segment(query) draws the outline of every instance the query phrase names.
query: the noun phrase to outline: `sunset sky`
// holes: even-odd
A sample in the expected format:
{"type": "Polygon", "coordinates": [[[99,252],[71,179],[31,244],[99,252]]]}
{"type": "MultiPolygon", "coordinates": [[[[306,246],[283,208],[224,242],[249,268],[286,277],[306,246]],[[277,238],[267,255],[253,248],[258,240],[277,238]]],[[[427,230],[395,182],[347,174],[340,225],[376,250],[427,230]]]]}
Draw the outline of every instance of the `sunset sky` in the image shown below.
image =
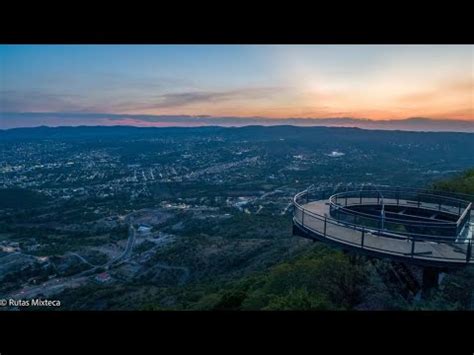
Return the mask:
{"type": "MultiPolygon", "coordinates": [[[[383,120],[416,117],[473,120],[474,82],[474,46],[360,45],[204,45],[164,45],[144,46],[140,45],[52,46],[39,45],[25,46],[13,46],[1,45],[0,50],[0,112],[46,112],[168,115],[255,116],[273,118],[316,118],[349,117],[383,120]]],[[[3,114],[1,120],[9,118],[3,114]]]]}

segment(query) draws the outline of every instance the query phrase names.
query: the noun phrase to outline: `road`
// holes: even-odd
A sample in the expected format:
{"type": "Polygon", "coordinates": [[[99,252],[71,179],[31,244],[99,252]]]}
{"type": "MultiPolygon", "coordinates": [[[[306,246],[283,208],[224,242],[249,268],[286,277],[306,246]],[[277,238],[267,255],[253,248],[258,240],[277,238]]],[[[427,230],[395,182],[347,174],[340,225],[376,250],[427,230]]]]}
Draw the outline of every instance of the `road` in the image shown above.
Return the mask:
{"type": "Polygon", "coordinates": [[[78,254],[74,252],[70,252],[66,255],[71,255],[76,257],[80,259],[83,262],[93,267],[99,267],[99,265],[96,265],[91,263],[85,259],[85,258],[78,254]]]}
{"type": "Polygon", "coordinates": [[[65,279],[67,278],[59,278],[50,280],[45,282],[40,285],[34,286],[28,286],[9,294],[4,298],[11,298],[15,299],[18,298],[25,299],[32,298],[42,293],[46,297],[51,297],[51,296],[60,292],[67,288],[78,287],[88,282],[89,277],[78,277],[74,276],[76,277],[65,279]]]}
{"type": "Polygon", "coordinates": [[[20,297],[24,298],[33,297],[39,293],[49,296],[61,292],[66,288],[78,286],[86,282],[89,278],[90,274],[95,272],[99,268],[108,267],[114,264],[127,259],[130,255],[136,238],[136,232],[134,227],[130,224],[129,231],[129,236],[125,250],[117,257],[102,265],[95,265],[91,263],[79,254],[73,252],[67,253],[78,258],[83,262],[93,267],[93,269],[89,269],[68,278],[58,278],[44,282],[41,285],[26,287],[19,291],[16,291],[9,296],[13,298],[20,297]]]}
{"type": "MultiPolygon", "coordinates": [[[[74,252],[67,253],[76,257],[86,264],[91,266],[93,269],[89,269],[67,278],[58,278],[47,281],[39,285],[25,287],[18,291],[13,292],[7,296],[13,298],[30,298],[40,294],[50,297],[53,295],[61,292],[67,288],[78,287],[88,282],[90,276],[100,268],[107,268],[111,266],[116,265],[121,262],[128,260],[132,252],[136,239],[136,231],[132,224],[129,226],[129,234],[126,246],[124,250],[120,255],[104,264],[100,265],[96,265],[91,263],[82,256],[74,252]]],[[[188,281],[190,273],[189,268],[186,267],[172,266],[165,264],[156,264],[152,267],[171,270],[179,270],[183,272],[178,282],[180,286],[188,281]]]]}
{"type": "MultiPolygon", "coordinates": [[[[100,265],[96,265],[91,263],[83,257],[77,253],[73,252],[67,253],[70,255],[75,256],[85,263],[95,268],[105,267],[106,268],[113,264],[121,262],[120,261],[128,259],[130,255],[134,245],[136,238],[136,231],[132,224],[129,229],[129,234],[126,246],[124,250],[120,255],[104,264],[100,265]]],[[[90,272],[92,270],[86,270],[90,272]]]]}
{"type": "Polygon", "coordinates": [[[130,255],[134,245],[136,238],[136,231],[132,224],[130,224],[129,231],[129,236],[128,238],[126,247],[124,251],[117,257],[113,259],[107,263],[103,265],[107,267],[124,260],[128,259],[130,255]]]}

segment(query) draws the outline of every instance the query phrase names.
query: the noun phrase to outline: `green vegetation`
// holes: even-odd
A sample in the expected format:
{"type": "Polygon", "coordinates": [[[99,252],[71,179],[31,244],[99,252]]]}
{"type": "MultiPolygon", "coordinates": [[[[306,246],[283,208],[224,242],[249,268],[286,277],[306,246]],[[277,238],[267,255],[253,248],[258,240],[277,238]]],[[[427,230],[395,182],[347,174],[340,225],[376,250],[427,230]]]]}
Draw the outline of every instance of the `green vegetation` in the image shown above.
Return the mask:
{"type": "Polygon", "coordinates": [[[5,208],[14,208],[18,209],[27,208],[34,208],[40,206],[49,200],[47,196],[31,190],[18,188],[9,188],[7,189],[0,189],[0,209],[5,208]]]}
{"type": "Polygon", "coordinates": [[[233,310],[268,310],[341,309],[353,309],[361,302],[364,288],[367,282],[364,271],[364,262],[354,261],[341,252],[319,246],[295,260],[282,263],[273,267],[267,272],[239,280],[216,292],[205,295],[195,305],[196,309],[233,310]]]}
{"type": "MultiPolygon", "coordinates": [[[[474,307],[474,268],[471,266],[454,272],[448,273],[442,283],[441,287],[432,294],[426,301],[414,305],[409,309],[432,310],[472,310],[474,307]]],[[[459,175],[445,180],[434,183],[434,187],[439,190],[467,194],[474,194],[474,169],[470,169],[459,175]]]]}
{"type": "MultiPolygon", "coordinates": [[[[402,285],[393,275],[391,261],[371,259],[343,252],[319,242],[313,243],[298,239],[300,245],[291,255],[287,252],[289,245],[283,242],[289,241],[291,231],[283,218],[272,224],[270,218],[241,214],[220,224],[221,228],[214,230],[206,222],[200,227],[193,224],[184,226],[184,230],[189,237],[157,253],[156,258],[152,258],[148,266],[152,268],[156,263],[166,262],[179,266],[184,258],[191,270],[192,280],[183,286],[177,286],[176,281],[181,274],[163,274],[171,279],[167,283],[163,277],[158,285],[152,277],[144,277],[139,280],[107,288],[100,286],[89,286],[88,292],[72,290],[65,291],[60,298],[73,309],[77,308],[163,310],[260,310],[264,311],[277,310],[285,311],[294,310],[469,310],[473,309],[474,281],[474,268],[467,268],[446,274],[441,287],[424,300],[418,300],[412,296],[407,298],[402,285]],[[241,254],[238,245],[265,230],[269,234],[263,238],[269,242],[261,249],[253,247],[254,252],[241,254]],[[248,230],[240,237],[237,232],[237,219],[248,230]],[[99,293],[103,302],[92,302],[90,295],[99,293]],[[211,254],[207,251],[214,249],[217,253],[211,254]],[[207,230],[211,235],[203,234],[207,230]],[[271,247],[273,252],[266,251],[271,247]]],[[[467,173],[438,184],[448,190],[453,183],[470,188],[472,183],[464,183],[472,174],[467,173]]]]}
{"type": "Polygon", "coordinates": [[[458,176],[452,177],[454,178],[444,180],[434,183],[434,188],[439,190],[467,194],[474,194],[474,168],[466,171],[462,174],[458,176]]]}
{"type": "MultiPolygon", "coordinates": [[[[218,288],[218,291],[204,294],[190,309],[238,310],[305,310],[318,309],[345,310],[354,309],[369,298],[377,299],[384,309],[435,310],[472,310],[474,303],[474,269],[470,267],[455,272],[447,273],[441,287],[433,292],[430,297],[422,301],[403,301],[395,284],[389,282],[386,276],[388,261],[377,261],[382,278],[376,276],[368,261],[362,257],[358,259],[318,244],[314,249],[295,259],[275,265],[266,272],[246,277],[218,288]]],[[[474,169],[470,169],[461,175],[435,183],[435,188],[445,191],[465,193],[474,193],[474,169]]]]}
{"type": "Polygon", "coordinates": [[[433,184],[437,189],[474,194],[473,169],[448,181],[440,180],[474,164],[474,141],[471,134],[449,133],[365,131],[360,129],[288,126],[228,128],[209,127],[192,129],[72,128],[12,130],[1,132],[0,147],[3,153],[0,196],[0,240],[7,250],[0,254],[0,277],[6,274],[9,292],[33,285],[49,277],[53,280],[66,275],[68,280],[58,280],[69,284],[82,271],[104,263],[122,252],[127,244],[129,223],[152,225],[153,241],[145,241],[138,232],[128,259],[108,269],[111,280],[102,284],[94,281],[94,276],[106,268],[83,273],[91,279],[85,285],[68,289],[57,295],[66,309],[292,310],[313,309],[347,310],[352,309],[466,309],[470,307],[471,277],[467,270],[448,274],[443,281],[443,287],[428,300],[415,302],[413,296],[393,274],[393,263],[345,254],[333,248],[292,236],[291,196],[313,184],[330,189],[349,184],[373,183],[419,187],[433,184]],[[40,266],[22,271],[36,256],[49,256],[40,266]],[[335,158],[327,154],[335,150],[343,152],[343,156],[335,158]],[[14,249],[30,256],[27,260],[14,249]]]}

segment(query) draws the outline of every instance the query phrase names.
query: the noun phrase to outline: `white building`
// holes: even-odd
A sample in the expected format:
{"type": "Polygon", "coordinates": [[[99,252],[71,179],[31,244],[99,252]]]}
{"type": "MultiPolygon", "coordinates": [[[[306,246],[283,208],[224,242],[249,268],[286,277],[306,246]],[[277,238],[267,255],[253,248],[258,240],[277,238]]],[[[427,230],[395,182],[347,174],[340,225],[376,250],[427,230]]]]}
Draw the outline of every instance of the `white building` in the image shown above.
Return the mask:
{"type": "Polygon", "coordinates": [[[143,224],[142,224],[138,227],[137,231],[142,234],[146,234],[150,233],[150,232],[152,228],[151,226],[143,224]]]}

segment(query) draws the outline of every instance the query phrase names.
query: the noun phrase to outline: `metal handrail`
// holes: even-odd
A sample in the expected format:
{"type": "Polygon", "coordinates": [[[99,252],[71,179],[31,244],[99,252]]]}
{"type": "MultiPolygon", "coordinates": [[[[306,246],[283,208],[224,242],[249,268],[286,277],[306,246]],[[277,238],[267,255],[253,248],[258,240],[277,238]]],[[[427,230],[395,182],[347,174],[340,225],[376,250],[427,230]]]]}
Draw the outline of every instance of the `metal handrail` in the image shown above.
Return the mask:
{"type": "MultiPolygon", "coordinates": [[[[442,197],[445,199],[449,199],[459,202],[455,205],[442,204],[440,201],[437,202],[441,206],[437,209],[428,208],[427,206],[424,207],[434,211],[440,211],[442,206],[447,206],[456,208],[460,209],[461,203],[464,210],[472,208],[472,204],[468,201],[464,200],[456,199],[444,196],[434,194],[430,194],[424,193],[423,195],[427,196],[438,197],[442,197]]],[[[392,189],[385,189],[385,192],[390,192],[397,193],[398,200],[399,198],[404,196],[399,194],[402,192],[403,194],[403,189],[410,189],[414,191],[431,191],[429,190],[418,189],[410,188],[397,188],[397,190],[392,189]]],[[[346,194],[355,193],[356,191],[345,191],[330,195],[330,201],[332,202],[335,196],[343,196],[346,194]]],[[[380,193],[379,190],[381,190],[375,186],[377,185],[369,185],[377,188],[378,190],[361,190],[357,192],[358,196],[363,192],[369,193],[374,192],[380,193]]],[[[300,196],[305,193],[315,192],[315,190],[307,189],[296,195],[294,199],[298,198],[300,196]]],[[[427,202],[417,198],[416,202],[435,203],[433,202],[427,202]]],[[[463,195],[474,200],[474,196],[465,194],[463,195]]],[[[434,223],[442,224],[444,223],[449,224],[452,222],[431,222],[434,223]]],[[[442,212],[451,213],[445,210],[442,212]]],[[[355,213],[361,213],[360,211],[355,213]]],[[[352,197],[357,197],[356,195],[352,197]]],[[[416,200],[411,200],[414,202],[416,200]]],[[[461,212],[458,213],[461,215],[461,212]]]]}
{"type": "MultiPolygon", "coordinates": [[[[446,221],[418,222],[406,223],[405,220],[390,217],[386,219],[390,222],[396,223],[397,221],[404,222],[403,225],[410,226],[435,226],[439,228],[449,228],[455,226],[459,224],[459,220],[455,222],[446,221]]],[[[344,205],[337,204],[330,199],[331,206],[340,210],[344,211],[348,211],[349,214],[361,216],[368,219],[375,220],[379,220],[372,215],[362,212],[353,210],[348,208],[344,205]]],[[[391,203],[384,201],[384,205],[390,205],[395,206],[400,204],[391,203]]],[[[435,212],[439,212],[439,209],[435,209],[424,207],[424,208],[435,212]]],[[[412,205],[406,204],[402,206],[410,206],[412,205]]],[[[442,212],[450,213],[446,211],[442,211],[442,212]]],[[[351,204],[346,206],[352,206],[351,204]]]]}
{"type": "MultiPolygon", "coordinates": [[[[400,255],[406,257],[408,257],[407,253],[389,249],[378,248],[371,246],[364,246],[364,241],[365,233],[371,230],[363,227],[355,228],[349,228],[361,232],[361,244],[345,240],[339,237],[333,236],[326,233],[326,225],[329,224],[341,227],[349,227],[351,226],[345,223],[334,222],[327,218],[305,209],[296,201],[296,200],[307,191],[304,191],[296,195],[294,199],[295,205],[295,211],[298,210],[302,213],[302,223],[297,220],[295,215],[293,219],[296,223],[302,225],[302,227],[319,234],[324,233],[324,237],[344,243],[344,244],[353,245],[370,250],[379,251],[383,252],[387,254],[400,255]],[[304,223],[304,218],[305,214],[322,222],[324,222],[324,232],[316,230],[304,223]]],[[[472,246],[472,239],[467,246],[466,257],[460,258],[429,256],[421,256],[414,254],[415,243],[420,241],[416,238],[406,238],[412,242],[411,254],[410,257],[421,260],[438,260],[455,261],[459,263],[473,263],[472,256],[470,251],[472,246]]],[[[460,244],[464,246],[467,244],[449,240],[450,244],[460,244]]],[[[420,242],[427,242],[424,239],[420,242]]]]}
{"type": "MultiPolygon", "coordinates": [[[[440,198],[445,201],[457,202],[453,205],[445,204],[444,205],[458,208],[457,207],[461,204],[466,207],[471,203],[467,200],[459,199],[430,193],[422,192],[418,192],[417,197],[423,196],[427,196],[436,198],[440,198]]],[[[385,194],[389,193],[393,193],[398,195],[399,197],[404,196],[400,194],[404,192],[402,189],[397,190],[389,189],[386,190],[380,189],[378,190],[385,192],[385,194]]],[[[342,192],[339,192],[330,197],[337,196],[344,196],[344,194],[353,193],[357,191],[346,191],[342,192]]],[[[369,193],[374,192],[380,193],[376,190],[360,190],[356,193],[363,193],[361,192],[369,193]]],[[[424,191],[423,189],[419,191],[424,191]]],[[[471,197],[474,198],[474,196],[471,197]]],[[[413,190],[416,191],[418,190],[413,190]]]]}
{"type": "Polygon", "coordinates": [[[472,203],[469,203],[468,207],[465,209],[463,213],[460,217],[457,222],[457,224],[458,226],[467,215],[471,211],[472,207],[472,203]]]}
{"type": "Polygon", "coordinates": [[[325,216],[320,215],[304,208],[299,204],[296,208],[308,215],[321,221],[327,220],[327,223],[338,226],[343,226],[349,229],[354,230],[361,231],[363,230],[373,232],[379,235],[388,236],[386,237],[393,238],[406,239],[410,240],[421,241],[449,242],[453,242],[457,238],[448,237],[444,237],[422,234],[411,233],[409,234],[402,234],[394,232],[395,231],[385,230],[373,229],[369,227],[351,223],[344,221],[338,221],[329,219],[325,216]]]}
{"type": "MultiPolygon", "coordinates": [[[[385,235],[390,237],[386,232],[401,238],[420,241],[450,242],[452,242],[458,237],[433,236],[433,235],[417,233],[402,233],[394,231],[388,230],[382,230],[375,228],[365,227],[364,226],[365,230],[370,230],[381,235],[385,235]]],[[[307,189],[295,195],[293,199],[293,203],[296,208],[298,208],[305,213],[317,218],[322,221],[325,217],[306,209],[298,202],[300,198],[309,193],[310,191],[307,189]]],[[[360,224],[351,223],[346,221],[338,221],[334,223],[329,220],[327,222],[336,225],[343,225],[351,229],[356,230],[360,230],[361,228],[360,224]]],[[[373,218],[373,219],[378,221],[378,219],[373,218]]],[[[403,226],[408,224],[404,223],[403,226]]]]}
{"type": "MultiPolygon", "coordinates": [[[[385,254],[401,256],[406,257],[410,256],[412,258],[420,260],[438,260],[451,261],[464,264],[464,263],[469,264],[473,263],[471,255],[467,254],[466,258],[441,257],[431,256],[424,256],[420,257],[414,253],[413,248],[414,244],[412,244],[412,251],[411,256],[404,252],[400,252],[390,249],[386,249],[369,246],[363,244],[364,236],[365,235],[364,230],[361,230],[361,244],[353,242],[348,241],[338,237],[325,233],[325,237],[336,241],[341,243],[358,247],[362,247],[360,248],[375,251],[379,251],[385,254]]],[[[315,230],[308,226],[302,226],[305,228],[319,234],[321,233],[321,231],[315,230]]],[[[416,240],[412,241],[411,239],[412,243],[416,243],[416,240]]],[[[300,222],[296,221],[298,224],[300,222]]],[[[326,223],[331,223],[330,221],[326,223]]]]}
{"type": "Polygon", "coordinates": [[[380,189],[403,190],[410,190],[420,192],[424,192],[429,193],[435,196],[442,196],[450,199],[467,201],[470,200],[474,201],[474,195],[470,194],[456,192],[452,192],[434,189],[418,188],[403,186],[379,185],[363,185],[367,187],[372,187],[380,189]],[[448,195],[450,196],[443,196],[448,195]]]}
{"type": "MultiPolygon", "coordinates": [[[[453,212],[449,212],[440,208],[443,206],[453,207],[459,209],[458,215],[459,217],[456,222],[444,221],[434,221],[414,222],[408,223],[404,220],[398,219],[392,217],[388,218],[389,223],[397,223],[398,220],[404,226],[422,227],[435,226],[438,228],[449,228],[458,227],[462,224],[463,220],[472,208],[472,204],[468,201],[458,199],[454,199],[443,196],[442,201],[427,201],[421,198],[423,196],[438,197],[438,195],[424,193],[422,194],[418,194],[416,200],[409,200],[402,190],[385,189],[384,192],[396,193],[396,197],[388,198],[388,200],[397,200],[396,206],[400,204],[400,199],[410,201],[417,202],[419,206],[423,203],[438,204],[438,209],[425,206],[423,207],[432,211],[442,211],[442,212],[454,214],[453,212]],[[456,201],[456,205],[443,204],[443,202],[447,200],[456,201]],[[463,208],[463,212],[461,215],[461,203],[463,208]]],[[[352,215],[357,215],[375,221],[380,220],[372,215],[346,208],[345,205],[339,204],[337,202],[338,198],[344,198],[347,202],[347,198],[355,198],[359,197],[362,201],[363,198],[370,198],[371,195],[362,197],[362,192],[380,194],[380,188],[376,190],[347,191],[334,194],[329,198],[331,206],[352,215]]],[[[394,203],[383,202],[387,205],[395,205],[394,203]]],[[[386,194],[383,201],[387,200],[386,194]]],[[[403,205],[409,206],[407,203],[403,205]]]]}

